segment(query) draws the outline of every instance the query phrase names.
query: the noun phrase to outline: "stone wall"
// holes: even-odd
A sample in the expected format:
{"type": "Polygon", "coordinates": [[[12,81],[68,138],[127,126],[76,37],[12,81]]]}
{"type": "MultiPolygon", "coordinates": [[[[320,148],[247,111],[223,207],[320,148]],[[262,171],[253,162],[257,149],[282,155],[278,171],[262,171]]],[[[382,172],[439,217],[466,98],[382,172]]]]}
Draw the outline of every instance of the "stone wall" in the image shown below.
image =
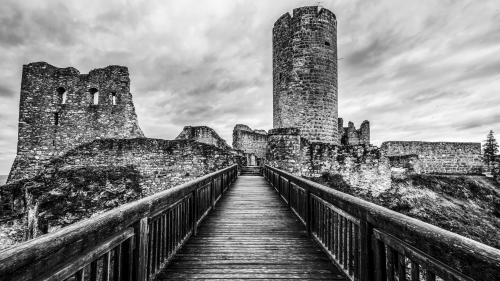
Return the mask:
{"type": "Polygon", "coordinates": [[[20,214],[30,217],[28,221],[30,238],[47,230],[43,225],[48,226],[49,230],[57,226],[69,224],[100,211],[107,210],[125,203],[189,181],[207,174],[241,162],[240,158],[231,150],[226,150],[210,145],[190,140],[167,140],[143,138],[133,139],[100,139],[79,146],[70,150],[63,155],[52,159],[36,177],[29,179],[23,179],[0,187],[0,216],[5,217],[20,214]]]}
{"type": "Polygon", "coordinates": [[[337,76],[337,24],[335,15],[329,10],[315,6],[293,9],[293,16],[288,13],[283,15],[275,22],[273,30],[273,128],[295,127],[300,129],[302,136],[310,141],[337,144],[339,140],[337,122],[338,113],[337,76]]]}
{"type": "Polygon", "coordinates": [[[343,119],[338,117],[338,126],[340,141],[339,139],[340,144],[345,145],[370,145],[370,124],[368,120],[363,121],[359,129],[356,129],[353,122],[348,121],[348,127],[343,127],[343,119]]]}
{"type": "Polygon", "coordinates": [[[384,155],[388,156],[417,155],[420,162],[421,172],[426,173],[453,174],[478,174],[482,172],[481,143],[475,143],[439,142],[399,141],[389,141],[382,144],[381,149],[384,155]]]}
{"type": "Polygon", "coordinates": [[[266,157],[266,164],[296,174],[300,175],[301,171],[300,165],[301,157],[301,145],[300,130],[295,128],[281,128],[277,129],[273,129],[268,132],[268,149],[266,157]]]}
{"type": "Polygon", "coordinates": [[[300,137],[299,129],[287,128],[285,129],[276,129],[269,132],[268,152],[267,161],[268,164],[301,176],[313,178],[318,177],[325,173],[338,174],[352,187],[368,193],[377,194],[390,188],[391,180],[391,172],[388,159],[382,156],[379,149],[373,146],[341,146],[324,143],[311,142],[306,139],[300,137]]]}
{"type": "Polygon", "coordinates": [[[92,70],[87,74],[81,74],[75,68],[58,68],[44,62],[37,62],[23,66],[19,112],[19,121],[17,154],[7,182],[32,177],[53,157],[61,154],[78,145],[100,138],[129,138],[142,137],[143,133],[139,128],[130,90],[130,82],[128,68],[121,66],[109,66],[105,68],[92,70]]]}
{"type": "Polygon", "coordinates": [[[421,163],[417,154],[410,154],[408,155],[388,156],[389,161],[391,169],[393,176],[397,175],[398,176],[405,176],[409,174],[417,174],[421,173],[421,163]]]}
{"type": "Polygon", "coordinates": [[[185,126],[183,130],[176,138],[176,140],[192,140],[212,145],[222,149],[226,149],[227,150],[231,148],[224,139],[221,138],[212,128],[205,126],[185,126]]]}
{"type": "Polygon", "coordinates": [[[266,155],[267,149],[268,136],[266,131],[262,130],[253,130],[249,127],[245,125],[241,124],[237,124],[233,130],[233,148],[242,151],[247,158],[248,165],[255,165],[262,164],[264,159],[266,155]]]}

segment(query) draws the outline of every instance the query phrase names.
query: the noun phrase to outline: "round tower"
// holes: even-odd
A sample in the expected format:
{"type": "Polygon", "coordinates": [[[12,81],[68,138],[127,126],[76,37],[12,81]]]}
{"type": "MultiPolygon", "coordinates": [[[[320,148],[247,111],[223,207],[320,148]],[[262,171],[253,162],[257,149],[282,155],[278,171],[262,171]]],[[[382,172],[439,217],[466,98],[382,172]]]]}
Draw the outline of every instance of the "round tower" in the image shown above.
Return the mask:
{"type": "Polygon", "coordinates": [[[334,13],[326,9],[316,6],[300,7],[293,10],[293,15],[285,14],[276,21],[273,28],[273,128],[298,127],[302,136],[312,142],[320,142],[338,144],[339,139],[337,122],[338,116],[337,71],[337,25],[334,13]]]}

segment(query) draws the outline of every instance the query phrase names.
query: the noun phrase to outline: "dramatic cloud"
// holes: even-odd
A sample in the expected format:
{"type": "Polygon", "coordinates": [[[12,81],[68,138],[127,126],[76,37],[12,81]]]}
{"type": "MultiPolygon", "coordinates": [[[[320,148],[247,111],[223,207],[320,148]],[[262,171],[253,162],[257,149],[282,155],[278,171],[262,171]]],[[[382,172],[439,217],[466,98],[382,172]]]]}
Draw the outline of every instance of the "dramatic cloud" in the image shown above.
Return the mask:
{"type": "MultiPolygon", "coordinates": [[[[31,1],[5,0],[0,11],[0,124],[0,174],[7,174],[16,151],[19,92],[22,65],[36,61],[45,61],[59,67],[72,66],[85,73],[94,68],[115,64],[128,66],[131,74],[132,90],[140,124],[147,136],[170,139],[175,137],[185,125],[207,125],[212,127],[230,143],[233,125],[240,123],[266,130],[272,127],[272,25],[277,18],[296,7],[318,4],[313,0],[281,0],[277,1],[255,0],[165,1],[159,0],[137,1],[130,0],[94,1],[65,0],[31,1]]],[[[372,137],[375,144],[387,140],[482,141],[489,129],[500,131],[500,24],[500,7],[497,0],[483,1],[406,1],[392,0],[370,1],[338,1],[320,1],[322,6],[335,12],[338,19],[339,79],[339,110],[341,117],[358,125],[367,118],[372,124],[372,137]]]]}

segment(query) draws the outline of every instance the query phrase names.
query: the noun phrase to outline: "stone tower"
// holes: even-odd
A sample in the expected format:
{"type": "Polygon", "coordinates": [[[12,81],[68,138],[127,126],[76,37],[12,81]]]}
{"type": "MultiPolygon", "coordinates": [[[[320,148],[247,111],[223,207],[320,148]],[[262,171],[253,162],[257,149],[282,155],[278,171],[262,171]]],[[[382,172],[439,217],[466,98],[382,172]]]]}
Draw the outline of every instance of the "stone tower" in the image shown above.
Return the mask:
{"type": "Polygon", "coordinates": [[[138,124],[130,90],[130,82],[128,68],[121,66],[111,66],[90,71],[89,74],[81,74],[75,68],[58,68],[44,62],[37,62],[23,66],[20,101],[17,155],[10,172],[8,182],[33,176],[53,157],[60,155],[72,148],[81,144],[100,138],[125,138],[144,137],[138,124]]]}
{"type": "Polygon", "coordinates": [[[337,122],[338,116],[337,71],[337,25],[334,13],[326,9],[315,6],[293,9],[293,15],[286,13],[275,22],[273,29],[273,128],[298,127],[302,136],[312,142],[319,142],[337,144],[339,139],[337,122]]]}

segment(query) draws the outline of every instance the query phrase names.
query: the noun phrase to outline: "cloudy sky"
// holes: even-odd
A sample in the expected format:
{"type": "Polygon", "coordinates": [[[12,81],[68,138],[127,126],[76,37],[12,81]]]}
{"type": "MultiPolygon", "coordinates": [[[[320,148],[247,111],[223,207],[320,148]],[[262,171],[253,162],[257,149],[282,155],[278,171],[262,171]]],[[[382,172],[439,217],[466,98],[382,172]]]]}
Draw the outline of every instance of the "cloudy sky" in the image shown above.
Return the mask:
{"type": "MultiPolygon", "coordinates": [[[[0,167],[0,174],[7,174],[15,155],[17,136],[18,108],[22,64],[43,60],[59,67],[73,66],[85,74],[92,69],[114,64],[129,66],[132,90],[140,124],[146,135],[150,137],[170,139],[175,137],[185,125],[207,125],[212,127],[231,144],[232,127],[237,123],[247,124],[253,128],[266,129],[272,128],[272,25],[279,16],[299,6],[316,5],[318,1],[296,0],[221,0],[75,1],[38,1],[2,0],[0,11],[0,167]]],[[[499,0],[483,1],[424,0],[418,1],[384,0],[379,1],[321,0],[320,5],[333,11],[338,19],[339,83],[339,114],[346,120],[353,120],[357,126],[365,119],[371,120],[373,143],[378,144],[385,140],[482,141],[490,128],[500,133],[500,4],[499,0]]]]}

